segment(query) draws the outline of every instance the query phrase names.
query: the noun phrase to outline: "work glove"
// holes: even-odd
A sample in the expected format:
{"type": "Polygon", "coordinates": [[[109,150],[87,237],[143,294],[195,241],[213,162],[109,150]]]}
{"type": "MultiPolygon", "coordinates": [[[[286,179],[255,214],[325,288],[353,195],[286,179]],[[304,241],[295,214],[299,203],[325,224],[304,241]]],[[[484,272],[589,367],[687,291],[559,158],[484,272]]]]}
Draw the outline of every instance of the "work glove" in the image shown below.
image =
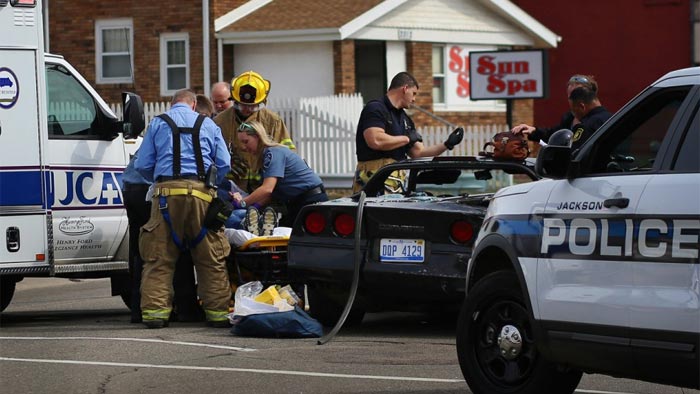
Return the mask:
{"type": "Polygon", "coordinates": [[[458,144],[462,141],[464,133],[464,131],[462,127],[458,127],[450,134],[444,144],[447,148],[447,149],[451,150],[458,144]]]}
{"type": "Polygon", "coordinates": [[[409,149],[413,147],[414,146],[416,142],[423,142],[422,137],[417,131],[414,127],[408,132],[409,141],[408,145],[407,145],[409,149]]]}

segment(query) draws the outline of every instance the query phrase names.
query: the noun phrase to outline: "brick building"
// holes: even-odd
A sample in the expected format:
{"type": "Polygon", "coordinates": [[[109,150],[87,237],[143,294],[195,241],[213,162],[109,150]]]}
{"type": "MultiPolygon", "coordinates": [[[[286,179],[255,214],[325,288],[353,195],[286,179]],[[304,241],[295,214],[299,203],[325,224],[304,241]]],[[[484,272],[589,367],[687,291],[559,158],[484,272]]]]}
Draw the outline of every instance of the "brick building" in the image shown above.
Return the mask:
{"type": "MultiPolygon", "coordinates": [[[[117,6],[99,1],[75,2],[64,0],[46,0],[50,52],[64,55],[96,88],[108,102],[118,102],[122,91],[135,91],[146,101],[165,101],[177,89],[184,87],[207,93],[212,82],[231,79],[237,73],[253,69],[272,81],[271,95],[277,97],[305,97],[360,91],[366,100],[382,95],[392,76],[406,69],[417,78],[421,87],[417,101],[418,105],[454,123],[504,123],[506,106],[502,101],[474,101],[454,93],[467,67],[463,60],[470,51],[539,48],[548,49],[557,47],[559,37],[512,3],[500,0],[361,0],[329,2],[318,0],[207,0],[186,2],[121,2],[117,6]]],[[[532,100],[516,100],[514,119],[533,121],[532,100]]],[[[416,112],[414,119],[418,125],[436,124],[437,120],[416,112]]]]}

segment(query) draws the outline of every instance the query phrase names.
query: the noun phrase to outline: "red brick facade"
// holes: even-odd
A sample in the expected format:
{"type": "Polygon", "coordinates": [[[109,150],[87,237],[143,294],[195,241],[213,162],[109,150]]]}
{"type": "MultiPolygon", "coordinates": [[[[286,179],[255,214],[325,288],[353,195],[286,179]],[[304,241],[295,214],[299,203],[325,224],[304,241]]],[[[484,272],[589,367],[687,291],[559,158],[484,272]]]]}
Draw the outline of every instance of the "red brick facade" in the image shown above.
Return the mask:
{"type": "MultiPolygon", "coordinates": [[[[121,101],[121,91],[137,92],[145,102],[164,101],[170,99],[160,95],[160,37],[162,33],[189,32],[189,77],[190,87],[197,92],[204,92],[202,21],[202,1],[190,2],[186,9],[179,2],[122,2],[116,7],[106,7],[103,2],[80,2],[64,0],[53,0],[49,3],[50,51],[64,56],[96,89],[101,96],[109,103],[121,101]],[[134,83],[118,84],[96,84],[95,33],[95,21],[129,17],[133,22],[134,51],[134,83]]],[[[423,108],[432,110],[432,43],[406,42],[406,69],[416,77],[421,87],[416,103],[423,108]]],[[[355,93],[355,44],[353,40],[333,42],[334,93],[355,93]]],[[[210,48],[210,79],[212,83],[218,80],[217,42],[214,36],[214,20],[248,1],[246,0],[210,0],[209,16],[210,48]]],[[[455,124],[502,124],[506,121],[504,112],[439,112],[439,116],[455,124]]],[[[515,100],[513,117],[515,123],[532,123],[532,100],[515,100]]],[[[224,80],[230,80],[233,76],[233,59],[235,55],[235,45],[225,45],[223,50],[224,80]]],[[[414,119],[419,126],[442,124],[438,121],[415,110],[414,119]]],[[[391,79],[394,75],[387,75],[387,79],[391,79]]]]}
{"type": "Polygon", "coordinates": [[[347,40],[343,41],[333,41],[333,48],[334,80],[334,90],[335,94],[346,93],[354,93],[356,88],[355,73],[355,60],[354,53],[355,49],[354,40],[347,40]]]}

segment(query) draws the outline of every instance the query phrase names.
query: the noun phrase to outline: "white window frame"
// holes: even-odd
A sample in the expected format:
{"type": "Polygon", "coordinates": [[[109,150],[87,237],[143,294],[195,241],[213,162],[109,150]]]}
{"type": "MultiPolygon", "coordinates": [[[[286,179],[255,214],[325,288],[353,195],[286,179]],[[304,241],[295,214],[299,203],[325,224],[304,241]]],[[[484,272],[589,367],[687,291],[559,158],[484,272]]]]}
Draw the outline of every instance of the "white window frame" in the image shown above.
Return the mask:
{"type": "Polygon", "coordinates": [[[134,79],[134,71],[133,20],[130,18],[121,18],[119,19],[99,20],[95,22],[95,40],[96,72],[96,83],[101,84],[110,84],[133,83],[134,79]],[[130,77],[125,77],[111,78],[103,76],[103,56],[102,47],[103,31],[113,29],[124,29],[128,29],[128,52],[130,64],[130,77]]]}
{"type": "Polygon", "coordinates": [[[440,97],[440,101],[436,101],[436,98],[433,92],[432,93],[433,86],[431,86],[431,93],[433,96],[433,101],[434,105],[440,105],[444,107],[446,99],[446,90],[445,59],[444,55],[445,53],[445,47],[444,43],[439,45],[433,45],[433,54],[435,49],[439,49],[443,56],[442,63],[443,69],[438,72],[434,71],[432,66],[435,59],[431,59],[431,69],[433,80],[433,82],[436,78],[440,78],[442,81],[442,97],[440,97]]]}
{"type": "MultiPolygon", "coordinates": [[[[444,91],[444,103],[433,103],[433,110],[436,112],[506,112],[506,107],[505,100],[483,100],[473,101],[470,99],[460,102],[455,102],[448,91],[453,85],[453,81],[448,81],[451,75],[449,71],[450,63],[450,48],[456,44],[439,44],[434,46],[443,46],[443,64],[444,70],[442,75],[444,83],[443,87],[444,91]]],[[[457,44],[461,47],[466,47],[471,51],[477,51],[494,50],[498,48],[491,46],[479,46],[463,44],[457,44]]]]}
{"type": "MultiPolygon", "coordinates": [[[[185,41],[185,89],[190,88],[190,58],[189,35],[188,33],[164,33],[160,35],[160,92],[162,96],[172,96],[178,90],[168,90],[168,77],[167,70],[172,66],[167,64],[167,43],[173,41],[185,41]]],[[[176,67],[181,67],[184,65],[176,65],[176,67]]]]}

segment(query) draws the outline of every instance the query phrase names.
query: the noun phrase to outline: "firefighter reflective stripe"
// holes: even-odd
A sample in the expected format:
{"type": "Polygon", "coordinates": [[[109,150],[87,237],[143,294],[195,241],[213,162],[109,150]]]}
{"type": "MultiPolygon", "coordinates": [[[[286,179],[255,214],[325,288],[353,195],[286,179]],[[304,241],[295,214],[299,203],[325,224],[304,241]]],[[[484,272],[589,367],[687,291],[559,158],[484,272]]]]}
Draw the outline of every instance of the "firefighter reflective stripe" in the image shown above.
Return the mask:
{"type": "Polygon", "coordinates": [[[144,321],[153,320],[168,320],[171,313],[172,309],[154,309],[150,310],[145,308],[142,312],[142,318],[144,321]]]}
{"type": "Polygon", "coordinates": [[[164,188],[160,187],[155,189],[154,196],[170,196],[187,195],[191,195],[200,199],[207,202],[211,202],[213,198],[210,194],[194,189],[190,188],[187,189],[183,188],[164,188]]]}
{"type": "Polygon", "coordinates": [[[282,139],[279,143],[287,147],[292,150],[296,150],[296,147],[293,142],[291,138],[284,138],[286,139],[282,139]]]}
{"type": "Polygon", "coordinates": [[[208,310],[209,309],[205,310],[206,316],[206,320],[212,322],[223,321],[227,321],[228,319],[227,315],[229,314],[228,310],[224,311],[218,311],[208,310]]]}

